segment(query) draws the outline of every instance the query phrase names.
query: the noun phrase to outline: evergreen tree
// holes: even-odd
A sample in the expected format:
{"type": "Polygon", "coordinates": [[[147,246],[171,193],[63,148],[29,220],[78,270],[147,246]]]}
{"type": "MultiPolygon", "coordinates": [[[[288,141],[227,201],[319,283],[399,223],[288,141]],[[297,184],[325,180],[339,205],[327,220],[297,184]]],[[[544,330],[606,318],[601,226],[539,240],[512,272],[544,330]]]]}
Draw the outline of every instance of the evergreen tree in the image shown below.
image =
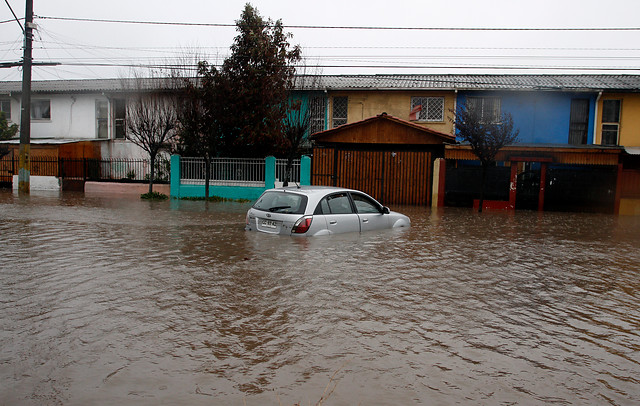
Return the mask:
{"type": "Polygon", "coordinates": [[[291,46],[288,41],[292,34],[284,33],[281,20],[274,22],[262,18],[254,7],[247,3],[240,19],[236,23],[238,33],[231,48],[231,54],[219,69],[204,62],[200,64],[199,74],[203,91],[206,115],[218,142],[218,153],[229,156],[240,157],[263,156],[276,153],[281,146],[284,119],[287,111],[288,90],[295,73],[294,64],[300,60],[300,46],[291,46]]]}

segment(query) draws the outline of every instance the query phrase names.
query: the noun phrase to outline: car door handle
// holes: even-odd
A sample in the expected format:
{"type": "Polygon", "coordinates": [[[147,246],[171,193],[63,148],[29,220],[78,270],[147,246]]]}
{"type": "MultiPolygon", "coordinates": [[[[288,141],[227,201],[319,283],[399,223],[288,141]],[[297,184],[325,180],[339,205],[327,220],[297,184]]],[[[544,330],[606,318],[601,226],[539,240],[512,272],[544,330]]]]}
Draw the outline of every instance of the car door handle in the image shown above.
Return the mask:
{"type": "Polygon", "coordinates": [[[368,219],[364,218],[366,219],[362,219],[363,224],[364,223],[368,223],[368,219]]]}
{"type": "Polygon", "coordinates": [[[330,223],[329,224],[333,225],[337,224],[337,221],[336,220],[332,220],[328,222],[330,223]]]}

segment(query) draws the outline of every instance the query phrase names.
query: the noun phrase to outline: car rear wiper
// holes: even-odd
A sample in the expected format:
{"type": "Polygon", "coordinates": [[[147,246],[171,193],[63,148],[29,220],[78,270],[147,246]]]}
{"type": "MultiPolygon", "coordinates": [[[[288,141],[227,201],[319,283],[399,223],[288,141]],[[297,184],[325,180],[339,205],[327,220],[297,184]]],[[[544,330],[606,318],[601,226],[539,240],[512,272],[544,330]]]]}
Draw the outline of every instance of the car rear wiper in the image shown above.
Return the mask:
{"type": "Polygon", "coordinates": [[[291,208],[291,206],[275,206],[268,209],[270,212],[274,212],[279,210],[291,208]]]}

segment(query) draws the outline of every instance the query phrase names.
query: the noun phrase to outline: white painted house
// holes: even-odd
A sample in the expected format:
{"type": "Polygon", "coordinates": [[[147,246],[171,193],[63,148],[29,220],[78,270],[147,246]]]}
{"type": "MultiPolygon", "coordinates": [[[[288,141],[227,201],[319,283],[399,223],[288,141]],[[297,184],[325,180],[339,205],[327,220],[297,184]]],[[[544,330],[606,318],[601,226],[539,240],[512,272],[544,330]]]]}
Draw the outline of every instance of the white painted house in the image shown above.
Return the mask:
{"type": "MultiPolygon", "coordinates": [[[[78,80],[36,81],[32,82],[31,109],[31,147],[36,150],[38,145],[55,145],[90,142],[99,144],[100,158],[146,158],[146,153],[125,138],[125,129],[124,122],[127,98],[136,87],[133,80],[111,79],[102,80],[78,80]]],[[[21,102],[21,82],[0,82],[0,111],[4,112],[10,123],[20,124],[21,102]]],[[[145,80],[145,89],[162,89],[163,80],[145,80]]],[[[17,144],[19,140],[14,140],[10,143],[17,144]]]]}

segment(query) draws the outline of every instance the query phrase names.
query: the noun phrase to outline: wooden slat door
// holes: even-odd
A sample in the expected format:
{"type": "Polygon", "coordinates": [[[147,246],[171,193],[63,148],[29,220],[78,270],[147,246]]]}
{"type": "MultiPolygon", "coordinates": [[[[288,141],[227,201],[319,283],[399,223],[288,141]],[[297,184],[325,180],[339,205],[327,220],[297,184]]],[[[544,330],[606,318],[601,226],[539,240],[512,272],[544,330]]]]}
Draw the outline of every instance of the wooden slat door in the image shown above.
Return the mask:
{"type": "Polygon", "coordinates": [[[431,189],[433,156],[431,152],[425,151],[375,151],[345,150],[329,148],[314,149],[312,184],[317,185],[330,185],[360,190],[370,195],[386,205],[430,205],[431,189]]]}

